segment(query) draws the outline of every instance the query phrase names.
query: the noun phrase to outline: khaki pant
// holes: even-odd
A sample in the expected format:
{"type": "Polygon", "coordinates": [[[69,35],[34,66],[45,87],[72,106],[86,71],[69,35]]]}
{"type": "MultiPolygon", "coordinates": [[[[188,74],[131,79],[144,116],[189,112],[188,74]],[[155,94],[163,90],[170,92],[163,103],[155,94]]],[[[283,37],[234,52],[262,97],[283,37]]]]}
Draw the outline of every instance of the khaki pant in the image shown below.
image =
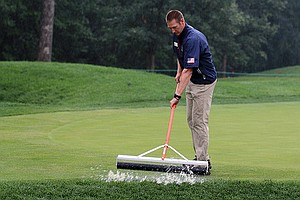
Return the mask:
{"type": "Polygon", "coordinates": [[[190,81],[186,89],[187,113],[187,121],[192,134],[193,144],[194,150],[198,161],[199,160],[205,161],[209,159],[208,151],[209,139],[209,133],[208,122],[211,105],[213,93],[217,80],[214,83],[205,85],[203,84],[194,84],[190,81]]]}

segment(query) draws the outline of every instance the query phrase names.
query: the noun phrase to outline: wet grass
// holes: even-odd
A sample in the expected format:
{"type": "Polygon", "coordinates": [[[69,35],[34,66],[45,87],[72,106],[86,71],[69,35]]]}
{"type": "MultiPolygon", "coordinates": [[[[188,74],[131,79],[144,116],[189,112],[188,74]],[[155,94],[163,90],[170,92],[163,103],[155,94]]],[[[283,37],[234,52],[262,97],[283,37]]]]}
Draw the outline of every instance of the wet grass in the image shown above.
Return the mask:
{"type": "MultiPolygon", "coordinates": [[[[211,134],[210,152],[213,162],[213,173],[205,182],[168,184],[147,181],[117,182],[107,182],[96,177],[107,175],[108,171],[115,169],[114,163],[117,154],[136,154],[159,145],[164,141],[169,113],[168,102],[173,93],[175,86],[172,77],[144,72],[88,65],[53,63],[23,62],[0,62],[0,152],[0,199],[200,199],[296,199],[300,197],[299,186],[299,123],[300,77],[240,77],[219,79],[215,92],[210,122],[211,134]],[[92,170],[97,167],[99,171],[92,170]]],[[[171,144],[186,155],[192,155],[191,140],[185,121],[184,100],[175,112],[171,144]]],[[[284,73],[281,68],[280,73],[284,73]]]]}

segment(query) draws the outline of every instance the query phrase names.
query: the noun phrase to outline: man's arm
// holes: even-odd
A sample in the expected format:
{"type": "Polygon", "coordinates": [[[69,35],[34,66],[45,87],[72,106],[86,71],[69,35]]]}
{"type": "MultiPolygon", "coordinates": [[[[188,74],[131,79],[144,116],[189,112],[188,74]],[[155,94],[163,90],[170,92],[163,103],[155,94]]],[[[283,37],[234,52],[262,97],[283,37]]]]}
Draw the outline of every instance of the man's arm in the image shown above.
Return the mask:
{"type": "Polygon", "coordinates": [[[175,77],[176,84],[177,83],[181,82],[180,81],[181,74],[182,72],[182,68],[177,58],[177,73],[175,77]]]}
{"type": "Polygon", "coordinates": [[[183,70],[181,74],[180,80],[176,89],[175,94],[179,96],[181,96],[189,82],[192,75],[192,69],[189,68],[187,69],[188,68],[184,69],[183,70]]]}
{"type": "Polygon", "coordinates": [[[173,107],[173,106],[178,104],[180,99],[178,96],[182,97],[181,96],[189,82],[192,75],[192,69],[188,68],[186,68],[182,70],[180,78],[180,81],[177,82],[177,86],[176,89],[175,94],[178,97],[174,96],[174,97],[170,102],[170,106],[173,107]]]}

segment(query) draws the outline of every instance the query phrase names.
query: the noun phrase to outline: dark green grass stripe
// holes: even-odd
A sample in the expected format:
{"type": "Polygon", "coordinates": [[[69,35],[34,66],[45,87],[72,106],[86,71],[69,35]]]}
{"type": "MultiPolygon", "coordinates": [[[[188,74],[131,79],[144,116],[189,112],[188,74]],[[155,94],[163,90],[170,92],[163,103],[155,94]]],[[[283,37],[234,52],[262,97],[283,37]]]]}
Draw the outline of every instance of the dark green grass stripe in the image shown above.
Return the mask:
{"type": "Polygon", "coordinates": [[[300,195],[300,183],[294,182],[284,182],[286,183],[267,181],[261,182],[239,181],[232,181],[218,180],[201,183],[191,184],[184,183],[179,185],[175,184],[170,184],[164,185],[151,182],[111,182],[107,183],[102,181],[88,180],[53,180],[49,181],[0,182],[0,199],[299,199],[300,195]]]}

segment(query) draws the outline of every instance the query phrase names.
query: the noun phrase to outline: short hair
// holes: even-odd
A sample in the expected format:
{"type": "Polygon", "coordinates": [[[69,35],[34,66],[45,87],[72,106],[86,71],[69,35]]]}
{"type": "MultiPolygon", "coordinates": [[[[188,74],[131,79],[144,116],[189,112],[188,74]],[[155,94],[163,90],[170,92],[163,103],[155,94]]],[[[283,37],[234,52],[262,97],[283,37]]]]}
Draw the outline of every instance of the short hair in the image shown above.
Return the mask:
{"type": "Polygon", "coordinates": [[[170,10],[166,15],[166,22],[169,22],[173,20],[174,19],[179,23],[182,18],[184,18],[183,14],[178,10],[170,10]]]}

